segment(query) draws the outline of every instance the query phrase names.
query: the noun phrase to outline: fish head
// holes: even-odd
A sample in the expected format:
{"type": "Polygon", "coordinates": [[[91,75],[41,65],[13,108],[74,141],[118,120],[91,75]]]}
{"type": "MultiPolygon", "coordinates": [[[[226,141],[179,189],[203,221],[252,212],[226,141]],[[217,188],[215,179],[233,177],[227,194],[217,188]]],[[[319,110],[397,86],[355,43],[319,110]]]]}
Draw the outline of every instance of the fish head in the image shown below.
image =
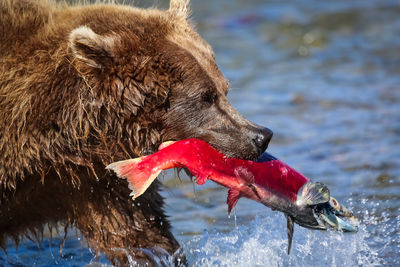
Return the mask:
{"type": "Polygon", "coordinates": [[[310,181],[303,185],[303,187],[299,190],[296,204],[297,212],[294,210],[292,217],[294,218],[294,222],[304,227],[312,229],[326,230],[331,229],[346,232],[358,232],[358,221],[351,212],[334,198],[330,196],[329,189],[324,184],[316,182],[316,183],[310,181]]]}
{"type": "Polygon", "coordinates": [[[294,227],[294,223],[306,228],[317,230],[326,230],[331,229],[346,232],[358,232],[358,221],[350,211],[339,203],[336,199],[330,196],[329,189],[321,183],[315,183],[310,181],[303,185],[303,187],[299,190],[296,203],[288,208],[284,211],[287,219],[288,253],[289,255],[292,243],[294,227]]]}

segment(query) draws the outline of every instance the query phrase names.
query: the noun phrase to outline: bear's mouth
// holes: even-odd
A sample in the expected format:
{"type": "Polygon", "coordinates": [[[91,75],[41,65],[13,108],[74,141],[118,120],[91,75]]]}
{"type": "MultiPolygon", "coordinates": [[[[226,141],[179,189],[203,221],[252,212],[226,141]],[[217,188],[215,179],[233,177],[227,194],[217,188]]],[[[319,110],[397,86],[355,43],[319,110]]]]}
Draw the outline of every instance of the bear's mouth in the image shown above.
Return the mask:
{"type": "Polygon", "coordinates": [[[257,160],[266,150],[266,148],[263,150],[255,148],[250,152],[246,151],[248,152],[241,151],[240,149],[230,150],[225,149],[227,148],[221,147],[219,144],[215,145],[212,143],[210,143],[210,145],[225,155],[230,158],[234,158],[252,161],[257,161],[257,160]]]}
{"type": "MultiPolygon", "coordinates": [[[[263,149],[254,149],[254,153],[243,154],[243,152],[238,149],[239,150],[226,150],[226,148],[217,143],[217,144],[210,142],[208,143],[214,148],[227,156],[227,157],[231,158],[244,159],[242,160],[256,161],[258,160],[260,156],[262,156],[264,152],[266,152],[268,145],[263,149]]],[[[163,142],[160,142],[160,143],[154,146],[155,147],[150,147],[142,150],[140,157],[141,156],[145,156],[150,155],[158,151],[160,146],[163,142]]],[[[185,139],[171,139],[168,141],[172,141],[174,142],[183,140],[185,139]]],[[[205,140],[201,138],[197,138],[204,141],[206,141],[205,140]]],[[[186,168],[181,168],[184,169],[186,168]]]]}

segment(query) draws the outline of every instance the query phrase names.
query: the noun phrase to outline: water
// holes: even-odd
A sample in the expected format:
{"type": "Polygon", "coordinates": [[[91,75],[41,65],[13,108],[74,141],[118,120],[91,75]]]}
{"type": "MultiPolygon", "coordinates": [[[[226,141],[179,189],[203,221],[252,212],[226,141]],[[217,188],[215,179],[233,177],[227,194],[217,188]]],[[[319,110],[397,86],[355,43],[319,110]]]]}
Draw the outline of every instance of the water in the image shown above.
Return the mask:
{"type": "MultiPolygon", "coordinates": [[[[189,179],[174,179],[173,171],[164,178],[167,212],[172,222],[174,235],[180,242],[189,260],[190,265],[205,266],[400,266],[400,28],[400,1],[320,1],[314,0],[292,1],[252,1],[204,0],[193,2],[193,17],[200,33],[214,48],[219,66],[231,83],[232,90],[229,97],[234,106],[249,119],[275,131],[268,151],[313,179],[327,184],[333,196],[352,210],[361,221],[360,231],[355,234],[314,231],[295,226],[294,240],[291,255],[287,255],[286,221],[283,215],[246,199],[239,200],[234,216],[227,217],[226,195],[227,190],[210,182],[194,190],[189,179]]],[[[17,252],[10,246],[8,258],[0,253],[0,265],[13,266],[51,266],[57,264],[64,266],[109,265],[105,257],[95,258],[82,241],[70,234],[65,243],[63,255],[59,255],[59,238],[53,238],[51,247],[49,239],[44,239],[41,251],[30,240],[21,244],[17,252]]],[[[164,0],[160,6],[168,5],[164,0]]]]}

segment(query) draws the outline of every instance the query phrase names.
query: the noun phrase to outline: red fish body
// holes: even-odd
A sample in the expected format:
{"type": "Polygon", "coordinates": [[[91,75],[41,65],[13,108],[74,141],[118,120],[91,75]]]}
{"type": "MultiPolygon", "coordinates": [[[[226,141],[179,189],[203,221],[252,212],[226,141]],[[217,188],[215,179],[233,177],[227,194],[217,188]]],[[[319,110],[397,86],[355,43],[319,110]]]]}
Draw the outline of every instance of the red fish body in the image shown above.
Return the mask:
{"type": "Polygon", "coordinates": [[[332,228],[345,231],[357,232],[357,227],[344,221],[338,217],[349,217],[354,218],[350,212],[331,197],[327,187],[319,183],[314,183],[300,173],[281,161],[265,153],[261,157],[258,162],[227,157],[202,140],[194,139],[188,139],[180,141],[163,143],[160,147],[159,151],[153,154],[139,158],[126,160],[113,163],[106,167],[113,170],[120,178],[126,178],[132,191],[131,196],[135,199],[144,193],[162,170],[179,167],[186,167],[195,178],[197,184],[202,185],[209,179],[223,186],[229,188],[227,201],[229,214],[241,196],[254,200],[274,209],[284,212],[287,218],[287,232],[289,240],[288,252],[290,251],[294,222],[302,226],[314,229],[323,229],[332,228]]]}
{"type": "Polygon", "coordinates": [[[161,171],[166,169],[178,167],[186,167],[192,175],[196,177],[196,182],[200,185],[204,184],[208,178],[209,179],[230,189],[229,190],[227,203],[229,207],[229,213],[240,197],[246,197],[262,203],[272,208],[282,210],[278,207],[285,203],[295,203],[300,189],[310,180],[306,177],[278,159],[262,162],[258,162],[227,157],[207,143],[198,139],[187,139],[182,141],[172,142],[161,145],[159,151],[151,155],[139,158],[113,163],[108,168],[113,169],[119,176],[127,179],[132,190],[132,196],[135,198],[141,195],[154,180],[161,171]]]}

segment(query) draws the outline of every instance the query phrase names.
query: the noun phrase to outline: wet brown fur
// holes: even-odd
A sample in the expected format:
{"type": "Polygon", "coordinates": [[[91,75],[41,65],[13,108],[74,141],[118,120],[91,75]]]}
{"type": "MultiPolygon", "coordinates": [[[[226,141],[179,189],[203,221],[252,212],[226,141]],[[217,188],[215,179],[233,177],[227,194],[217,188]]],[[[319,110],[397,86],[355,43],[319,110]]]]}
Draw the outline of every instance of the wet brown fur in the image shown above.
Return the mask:
{"type": "Polygon", "coordinates": [[[173,1],[168,11],[138,9],[127,6],[98,4],[69,6],[48,1],[20,0],[5,0],[0,2],[0,217],[0,244],[4,249],[7,238],[13,238],[16,243],[24,236],[39,240],[43,225],[61,223],[77,227],[85,237],[89,245],[97,251],[102,251],[116,264],[124,262],[126,252],[138,256],[136,248],[158,246],[172,254],[180,247],[170,232],[170,226],[162,209],[163,201],[158,192],[159,185],[155,183],[146,193],[135,202],[129,199],[129,192],[126,182],[105,171],[103,167],[114,161],[134,157],[154,151],[163,140],[194,137],[202,138],[229,155],[246,158],[254,157],[258,153],[248,149],[247,139],[257,126],[243,119],[226,100],[228,84],[216,66],[211,48],[192,29],[187,19],[188,13],[187,1],[173,1]],[[232,145],[232,140],[240,141],[232,145]]]}

